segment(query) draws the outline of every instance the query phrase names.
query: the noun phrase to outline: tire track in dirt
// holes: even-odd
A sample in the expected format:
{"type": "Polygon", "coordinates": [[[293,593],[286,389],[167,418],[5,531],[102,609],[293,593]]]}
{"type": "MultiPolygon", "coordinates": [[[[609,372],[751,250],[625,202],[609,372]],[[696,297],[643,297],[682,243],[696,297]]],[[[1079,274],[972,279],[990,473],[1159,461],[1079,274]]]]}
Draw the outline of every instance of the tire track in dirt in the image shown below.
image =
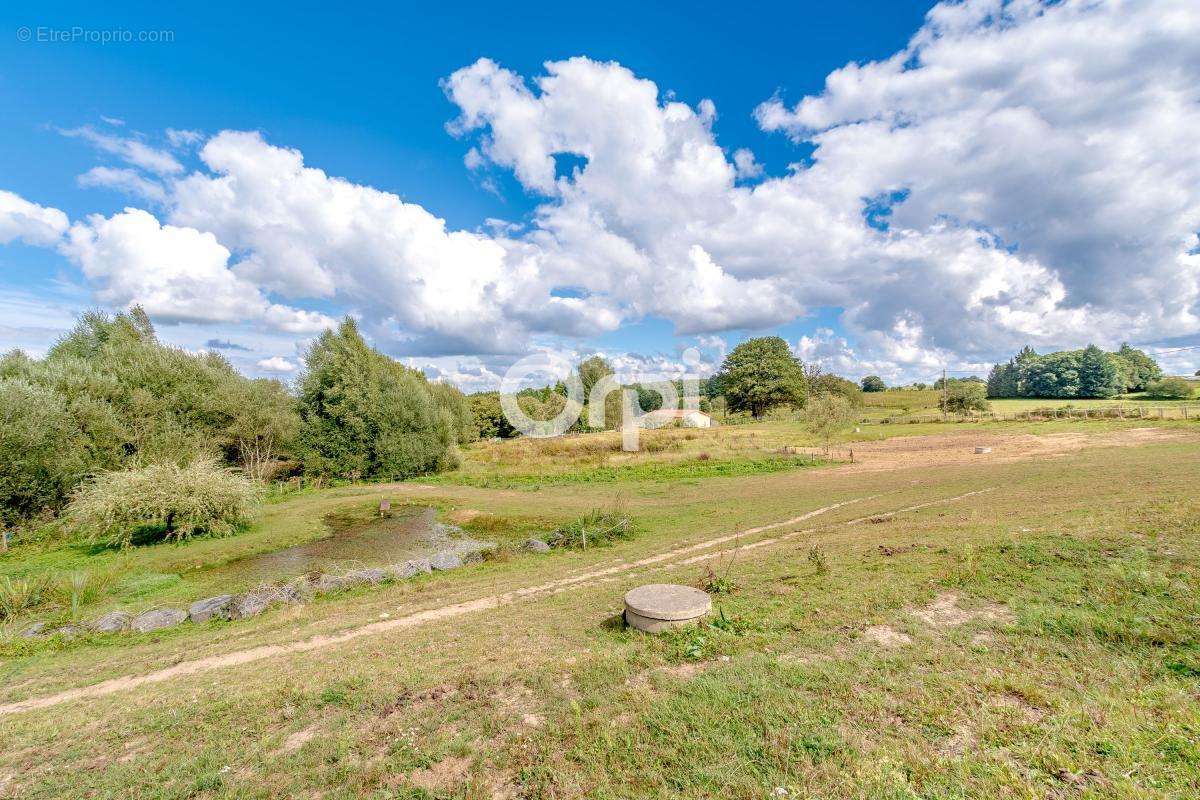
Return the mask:
{"type": "MultiPolygon", "coordinates": [[[[496,608],[519,600],[548,595],[603,582],[618,574],[670,561],[682,556],[772,529],[793,525],[840,508],[881,496],[877,494],[831,504],[787,520],[726,535],[633,561],[624,562],[582,574],[484,597],[412,613],[403,617],[375,622],[334,634],[322,634],[291,643],[262,646],[184,662],[162,669],[140,675],[129,675],[36,698],[0,705],[0,716],[41,709],[80,699],[100,697],[145,685],[275,657],[305,652],[334,646],[361,638],[496,608]]],[[[692,557],[664,566],[680,566],[735,552],[773,544],[815,530],[807,529],[752,543],[736,549],[692,557]]],[[[995,490],[991,487],[881,513],[896,514],[951,502],[995,490]]],[[[857,525],[871,518],[861,517],[839,525],[857,525]]]]}

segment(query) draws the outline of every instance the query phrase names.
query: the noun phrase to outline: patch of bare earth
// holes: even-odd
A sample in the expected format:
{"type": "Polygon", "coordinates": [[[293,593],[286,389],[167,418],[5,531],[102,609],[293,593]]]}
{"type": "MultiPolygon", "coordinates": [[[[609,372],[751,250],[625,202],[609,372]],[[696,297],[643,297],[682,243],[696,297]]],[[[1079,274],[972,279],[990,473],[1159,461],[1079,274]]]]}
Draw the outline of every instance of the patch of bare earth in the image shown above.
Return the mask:
{"type": "Polygon", "coordinates": [[[938,747],[938,754],[945,758],[954,758],[962,756],[966,751],[975,747],[978,743],[978,737],[970,725],[963,723],[956,726],[953,734],[938,747]]]}
{"type": "Polygon", "coordinates": [[[840,471],[873,472],[917,467],[969,463],[994,463],[1060,456],[1093,447],[1131,447],[1145,444],[1197,438],[1195,433],[1178,429],[1145,427],[1097,432],[1070,432],[1039,435],[994,433],[979,431],[961,431],[943,434],[894,437],[880,441],[852,443],[854,463],[835,468],[840,471]],[[990,447],[991,453],[975,454],[975,447],[990,447]]]}
{"type": "Polygon", "coordinates": [[[990,698],[990,703],[995,707],[1014,709],[1026,722],[1036,723],[1045,718],[1047,712],[1043,709],[1038,707],[1016,692],[1007,692],[990,698]]]}
{"type": "Polygon", "coordinates": [[[863,632],[863,638],[886,649],[892,649],[912,644],[912,637],[887,625],[877,625],[866,628],[863,632]]]}
{"type": "Polygon", "coordinates": [[[299,750],[316,736],[318,729],[317,725],[312,725],[303,729],[290,734],[284,742],[281,748],[271,754],[276,756],[288,754],[299,750]]]}
{"type": "Polygon", "coordinates": [[[988,603],[970,609],[959,606],[960,596],[954,592],[947,592],[937,596],[924,608],[911,610],[910,614],[929,627],[936,629],[956,627],[973,620],[978,619],[993,621],[1009,621],[1012,617],[1011,612],[1000,604],[988,603]]]}
{"type": "Polygon", "coordinates": [[[715,660],[706,662],[691,662],[675,665],[661,666],[645,670],[634,675],[626,680],[626,685],[634,688],[649,687],[652,676],[661,675],[681,681],[687,681],[716,665],[715,660]]]}
{"type": "Polygon", "coordinates": [[[452,756],[435,763],[426,768],[416,770],[408,776],[408,783],[415,788],[421,789],[432,794],[455,789],[465,783],[470,771],[471,762],[469,758],[452,756]]]}

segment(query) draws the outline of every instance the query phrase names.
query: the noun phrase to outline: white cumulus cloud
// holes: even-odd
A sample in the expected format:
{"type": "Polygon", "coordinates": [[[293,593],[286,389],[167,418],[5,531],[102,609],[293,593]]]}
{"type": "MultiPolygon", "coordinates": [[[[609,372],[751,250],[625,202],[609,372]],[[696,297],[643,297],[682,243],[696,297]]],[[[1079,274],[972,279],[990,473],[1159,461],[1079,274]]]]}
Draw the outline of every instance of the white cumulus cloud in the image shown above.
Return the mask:
{"type": "Polygon", "coordinates": [[[10,191],[0,190],[0,244],[7,244],[17,239],[36,246],[47,246],[55,244],[67,230],[69,223],[67,215],[59,209],[42,206],[27,200],[10,191]]]}

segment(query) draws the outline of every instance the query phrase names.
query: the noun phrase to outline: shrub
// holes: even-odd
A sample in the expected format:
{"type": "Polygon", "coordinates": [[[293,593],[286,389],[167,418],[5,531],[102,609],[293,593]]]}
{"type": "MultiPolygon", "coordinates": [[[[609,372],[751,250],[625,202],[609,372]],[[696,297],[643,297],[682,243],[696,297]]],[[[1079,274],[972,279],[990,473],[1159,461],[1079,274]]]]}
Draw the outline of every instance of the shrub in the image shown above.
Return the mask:
{"type": "Polygon", "coordinates": [[[95,541],[104,541],[113,546],[130,547],[138,535],[149,533],[173,540],[183,540],[202,534],[217,536],[231,535],[251,520],[259,498],[258,487],[246,478],[220,466],[212,458],[202,457],[183,467],[170,463],[155,464],[139,469],[105,472],[85,483],[76,491],[68,508],[69,518],[95,541]]]}
{"type": "Polygon", "coordinates": [[[944,397],[939,400],[939,407],[944,411],[954,413],[961,413],[969,411],[988,411],[987,393],[986,386],[982,383],[971,381],[950,381],[946,387],[944,397]]]}
{"type": "Polygon", "coordinates": [[[1150,383],[1145,391],[1147,396],[1154,399],[1190,399],[1193,394],[1193,388],[1191,383],[1183,378],[1173,377],[1168,377],[1150,383]]]}
{"type": "Polygon", "coordinates": [[[852,404],[844,396],[832,394],[819,394],[809,399],[804,411],[804,419],[806,427],[826,447],[840,432],[854,422],[854,412],[852,404]]]}

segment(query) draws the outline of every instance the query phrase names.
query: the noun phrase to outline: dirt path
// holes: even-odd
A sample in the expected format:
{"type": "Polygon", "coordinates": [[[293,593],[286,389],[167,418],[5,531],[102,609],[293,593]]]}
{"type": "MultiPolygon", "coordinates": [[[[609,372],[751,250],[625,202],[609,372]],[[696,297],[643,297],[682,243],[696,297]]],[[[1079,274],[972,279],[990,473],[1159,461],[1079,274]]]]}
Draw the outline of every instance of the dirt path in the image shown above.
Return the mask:
{"type": "Polygon", "coordinates": [[[1069,432],[1046,434],[1016,434],[971,430],[942,434],[894,437],[877,441],[861,441],[846,445],[853,448],[855,463],[835,468],[839,471],[858,472],[874,472],[926,466],[938,466],[967,463],[1001,463],[1063,456],[1086,448],[1099,447],[1130,447],[1155,443],[1198,439],[1196,433],[1184,430],[1155,427],[1140,427],[1102,432],[1069,432]],[[975,447],[990,447],[992,452],[984,454],[975,454],[975,447]]]}
{"type": "MultiPolygon", "coordinates": [[[[104,696],[148,684],[275,657],[330,647],[357,639],[483,611],[518,601],[588,586],[608,580],[614,576],[649,566],[663,568],[693,563],[733,552],[729,550],[695,556],[690,554],[773,529],[795,525],[834,510],[880,496],[872,495],[828,505],[787,520],[718,537],[637,560],[624,562],[578,575],[559,579],[498,594],[412,613],[403,617],[374,622],[336,634],[318,635],[303,640],[277,645],[267,645],[189,661],[142,675],[128,675],[42,697],[0,705],[0,716],[49,707],[74,700],[104,696]],[[682,556],[689,556],[673,563],[665,563],[682,556]]],[[[880,513],[897,514],[955,501],[993,490],[993,487],[880,513]]],[[[740,550],[753,549],[786,540],[819,529],[806,529],[740,546],[740,550]]],[[[870,517],[863,517],[824,527],[828,528],[860,524],[870,517]]]]}

